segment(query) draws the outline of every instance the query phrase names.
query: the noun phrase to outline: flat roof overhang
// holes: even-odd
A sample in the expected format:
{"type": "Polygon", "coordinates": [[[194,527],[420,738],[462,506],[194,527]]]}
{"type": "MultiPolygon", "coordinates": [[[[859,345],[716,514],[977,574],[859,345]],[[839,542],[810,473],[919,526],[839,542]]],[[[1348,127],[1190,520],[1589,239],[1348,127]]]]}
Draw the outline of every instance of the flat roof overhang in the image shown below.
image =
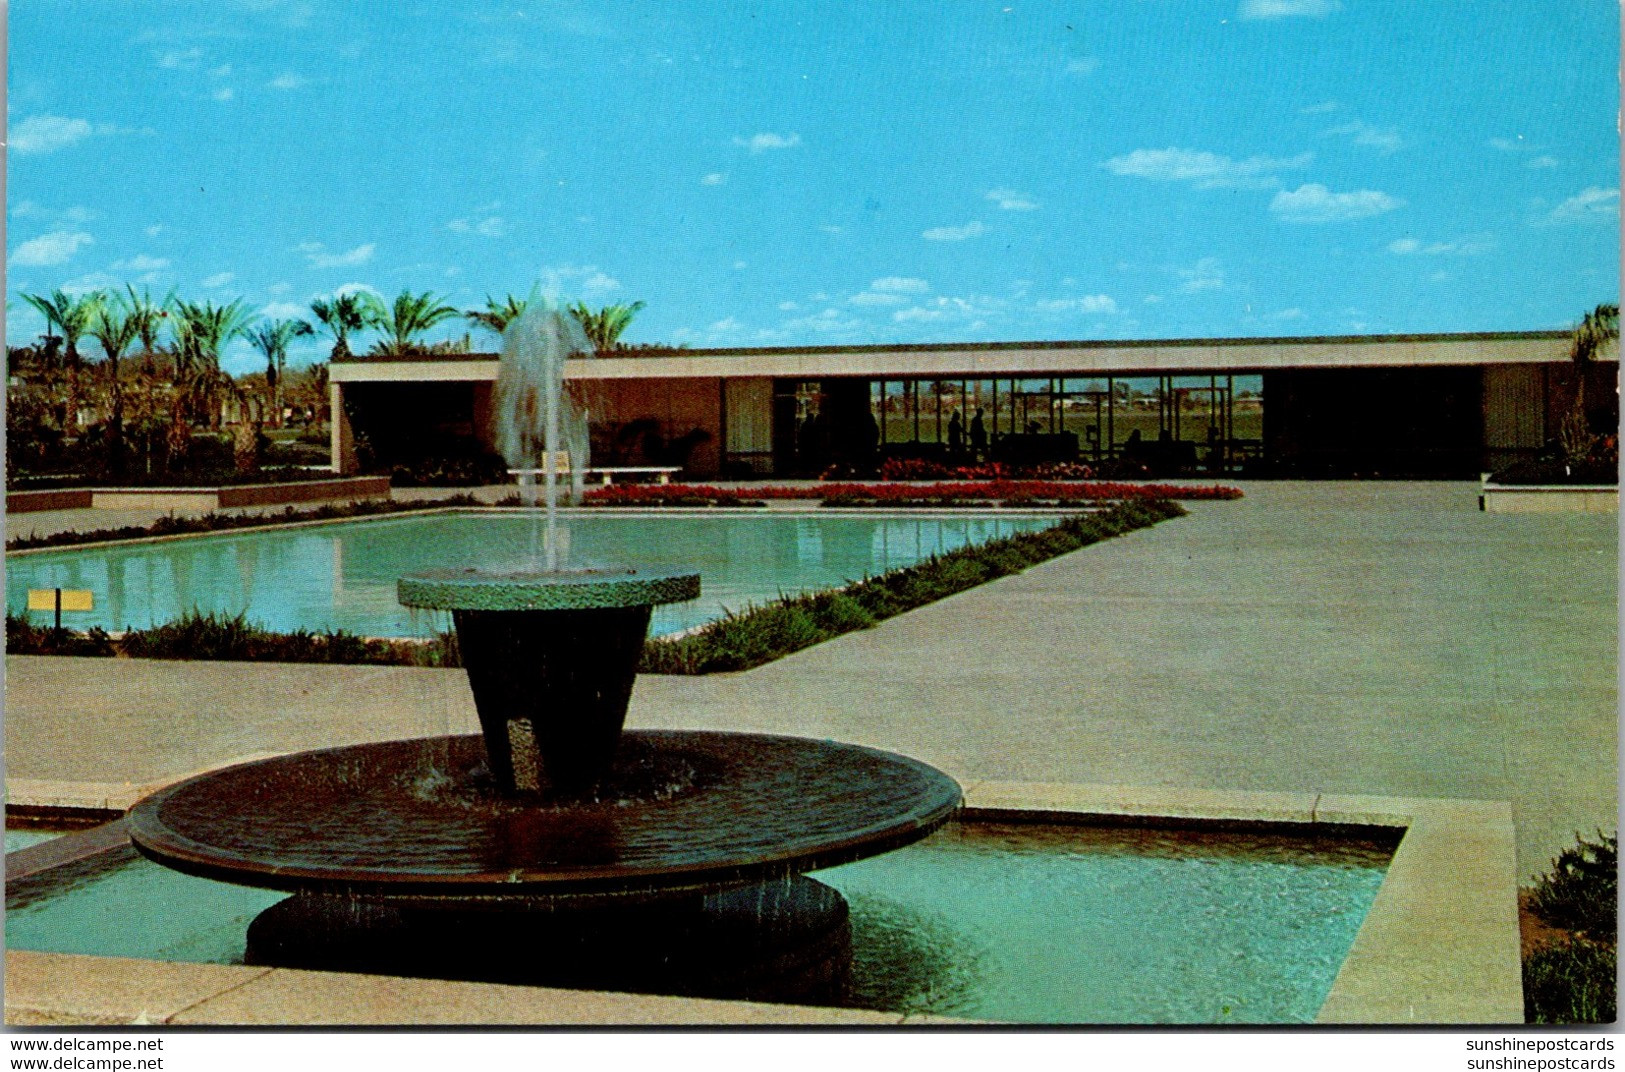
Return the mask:
{"type": "MultiPolygon", "coordinates": [[[[1292,338],[937,344],[933,345],[754,348],[632,352],[635,356],[584,359],[569,361],[566,377],[595,380],[778,377],[797,379],[856,377],[873,379],[1221,374],[1253,373],[1286,369],[1486,366],[1498,364],[1561,363],[1569,361],[1570,331],[1414,335],[1298,337],[1292,338]]],[[[495,353],[391,359],[358,358],[331,364],[332,382],[493,381],[499,363],[495,353]]],[[[1617,343],[1603,358],[1617,361],[1617,343]]]]}

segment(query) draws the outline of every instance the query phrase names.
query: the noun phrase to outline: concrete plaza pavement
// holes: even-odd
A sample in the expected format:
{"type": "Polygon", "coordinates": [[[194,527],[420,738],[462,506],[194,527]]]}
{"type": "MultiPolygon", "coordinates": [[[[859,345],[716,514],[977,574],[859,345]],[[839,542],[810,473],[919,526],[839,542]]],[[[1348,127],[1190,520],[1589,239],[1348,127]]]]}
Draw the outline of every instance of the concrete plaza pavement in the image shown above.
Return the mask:
{"type": "MultiPolygon", "coordinates": [[[[910,752],[967,781],[992,780],[1510,800],[1518,830],[1518,868],[1526,881],[1579,832],[1617,825],[1617,517],[1597,514],[1490,515],[1477,511],[1475,485],[1460,483],[1246,483],[1243,501],[1190,504],[1191,515],[1097,545],[748,672],[699,678],[641,677],[633,701],[630,725],[724,728],[833,737],[910,752]]],[[[20,785],[147,784],[247,755],[430,733],[473,731],[472,703],[459,670],[194,663],[7,656],[7,763],[13,803],[20,785]]]]}

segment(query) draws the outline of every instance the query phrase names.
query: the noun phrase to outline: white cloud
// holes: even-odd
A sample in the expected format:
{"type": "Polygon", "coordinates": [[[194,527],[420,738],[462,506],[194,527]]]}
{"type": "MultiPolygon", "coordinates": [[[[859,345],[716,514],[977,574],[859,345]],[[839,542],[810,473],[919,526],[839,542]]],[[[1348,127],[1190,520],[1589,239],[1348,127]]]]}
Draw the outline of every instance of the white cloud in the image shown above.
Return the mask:
{"type": "Polygon", "coordinates": [[[309,307],[287,302],[277,302],[266,305],[259,310],[261,315],[271,320],[302,319],[311,322],[314,318],[309,307]]]}
{"type": "Polygon", "coordinates": [[[113,271],[140,272],[148,272],[159,271],[169,267],[170,263],[169,259],[153,257],[143,254],[116,261],[110,266],[113,271]]]}
{"type": "Polygon", "coordinates": [[[1066,73],[1074,75],[1089,75],[1099,68],[1101,62],[1095,57],[1084,57],[1070,60],[1065,67],[1066,73]]]}
{"type": "Polygon", "coordinates": [[[1006,299],[975,295],[968,297],[939,296],[912,307],[895,311],[892,315],[893,321],[899,323],[927,323],[950,322],[969,329],[978,329],[985,326],[988,319],[1003,317],[1010,306],[1006,299]]]}
{"type": "Polygon", "coordinates": [[[235,274],[229,271],[213,274],[201,280],[200,285],[208,289],[216,289],[230,284],[235,278],[235,274]]]}
{"type": "Polygon", "coordinates": [[[1532,158],[1525,163],[1525,166],[1532,169],[1543,169],[1556,168],[1560,166],[1560,161],[1556,158],[1550,155],[1543,154],[1532,158]]]}
{"type": "Polygon", "coordinates": [[[709,325],[707,330],[716,333],[728,333],[737,332],[745,326],[734,317],[730,316],[721,320],[716,321],[709,325]]]}
{"type": "Polygon", "coordinates": [[[86,120],[52,115],[39,115],[26,118],[9,130],[9,147],[11,151],[23,155],[48,153],[69,147],[91,136],[116,133],[116,128],[109,124],[93,124],[86,120]]]}
{"type": "Polygon", "coordinates": [[[343,253],[327,253],[323,243],[306,242],[295,248],[305,254],[311,268],[320,269],[360,265],[370,261],[376,249],[376,243],[365,243],[343,253]]]}
{"type": "Polygon", "coordinates": [[[65,263],[73,257],[81,247],[94,243],[94,238],[87,233],[79,232],[57,231],[24,242],[17,246],[9,259],[10,264],[18,266],[47,266],[65,263]]]}
{"type": "Polygon", "coordinates": [[[852,304],[866,306],[888,306],[906,304],[909,299],[898,294],[865,291],[853,295],[847,300],[852,304]]]}
{"type": "Polygon", "coordinates": [[[1324,17],[1341,8],[1340,0],[1242,0],[1238,14],[1243,20],[1263,20],[1293,17],[1324,17]]]}
{"type": "Polygon", "coordinates": [[[1222,268],[1217,258],[1207,257],[1199,259],[1191,268],[1178,270],[1177,274],[1182,279],[1181,290],[1192,293],[1201,291],[1223,289],[1225,283],[1222,268]]]}
{"type": "Polygon", "coordinates": [[[503,217],[493,215],[480,220],[471,220],[467,218],[456,218],[447,223],[448,229],[458,233],[475,233],[487,237],[500,237],[506,234],[507,224],[503,217]]]}
{"type": "Polygon", "coordinates": [[[1198,188],[1233,187],[1264,187],[1279,184],[1275,172],[1305,167],[1313,161],[1313,154],[1306,152],[1290,158],[1275,158],[1259,155],[1240,160],[1206,151],[1168,148],[1157,150],[1142,149],[1108,160],[1102,165],[1116,174],[1162,181],[1190,182],[1198,188]]]}
{"type": "Polygon", "coordinates": [[[788,136],[763,132],[747,138],[735,136],[732,140],[735,145],[748,148],[753,154],[772,149],[789,148],[799,146],[801,142],[799,134],[791,132],[788,136]]]}
{"type": "Polygon", "coordinates": [[[779,311],[797,311],[800,307],[798,302],[787,300],[779,303],[777,307],[779,311]]]}
{"type": "Polygon", "coordinates": [[[837,334],[849,334],[862,330],[867,326],[865,321],[851,317],[847,314],[835,308],[827,308],[819,313],[786,321],[781,327],[788,332],[804,331],[828,335],[837,334]]]}
{"type": "Polygon", "coordinates": [[[600,298],[621,287],[621,283],[596,266],[583,266],[567,264],[546,269],[543,273],[542,289],[545,294],[556,297],[569,293],[580,292],[583,297],[600,298]]]}
{"type": "Polygon", "coordinates": [[[211,93],[212,99],[222,102],[228,102],[234,99],[235,93],[234,89],[228,86],[219,88],[211,93]]]}
{"type": "Polygon", "coordinates": [[[62,283],[60,289],[71,295],[81,295],[100,290],[119,287],[123,281],[105,272],[93,272],[62,283]]]}
{"type": "Polygon", "coordinates": [[[159,55],[157,61],[159,66],[168,69],[190,69],[199,66],[203,55],[203,49],[195,48],[171,50],[159,55]]]}
{"type": "Polygon", "coordinates": [[[268,88],[284,91],[291,91],[300,89],[309,84],[309,79],[296,73],[286,71],[267,83],[268,88]]]}
{"type": "Polygon", "coordinates": [[[1270,203],[1270,211],[1284,222],[1303,223],[1339,222],[1370,217],[1399,208],[1404,204],[1402,200],[1378,191],[1364,190],[1337,194],[1319,183],[1302,184],[1296,191],[1279,191],[1270,203]]]}
{"type": "Polygon", "coordinates": [[[704,175],[700,180],[703,185],[713,186],[723,184],[726,180],[726,173],[714,172],[704,175]]]}
{"type": "Polygon", "coordinates": [[[1522,143],[1524,138],[1520,135],[1516,138],[1495,137],[1488,140],[1488,145],[1501,151],[1508,152],[1517,152],[1524,151],[1529,147],[1522,143]]]}
{"type": "Polygon", "coordinates": [[[732,268],[735,270],[742,270],[748,267],[748,263],[743,260],[735,260],[732,264],[732,268]]]}
{"type": "Polygon", "coordinates": [[[1553,222],[1569,222],[1585,220],[1610,219],[1619,216],[1620,189],[1616,188],[1605,188],[1592,186],[1565,200],[1552,210],[1549,217],[1553,222]]]}
{"type": "Polygon", "coordinates": [[[995,202],[1000,210],[1015,211],[1027,211],[1037,209],[1040,205],[1031,195],[1004,188],[998,188],[985,193],[985,199],[995,202]]]}
{"type": "Polygon", "coordinates": [[[1385,154],[1391,153],[1403,146],[1403,140],[1394,128],[1379,128],[1360,120],[1356,120],[1324,131],[1322,136],[1348,136],[1357,144],[1375,148],[1385,154]]]}
{"type": "Polygon", "coordinates": [[[1332,100],[1328,100],[1316,104],[1303,107],[1299,109],[1299,114],[1305,115],[1326,114],[1337,111],[1340,106],[1339,102],[1332,100]]]}
{"type": "Polygon", "coordinates": [[[334,289],[329,297],[358,293],[367,293],[382,299],[384,294],[371,284],[358,282],[350,282],[342,285],[334,289]]]}
{"type": "Polygon", "coordinates": [[[166,229],[162,224],[149,225],[144,230],[144,234],[148,237],[156,238],[166,229]]]}
{"type": "Polygon", "coordinates": [[[978,221],[973,221],[960,227],[947,226],[932,228],[922,232],[922,237],[928,240],[937,241],[962,241],[982,234],[987,229],[978,221]]]}
{"type": "Polygon", "coordinates": [[[286,282],[278,282],[267,287],[268,292],[278,295],[287,293],[293,289],[291,284],[286,282]]]}
{"type": "Polygon", "coordinates": [[[226,77],[232,74],[233,70],[231,64],[224,64],[208,70],[208,73],[211,77],[220,78],[226,77]]]}
{"type": "Polygon", "coordinates": [[[1094,314],[1116,314],[1119,310],[1114,299],[1107,295],[1098,294],[1076,297],[1038,301],[1034,307],[1045,312],[1070,312],[1094,314]]]}
{"type": "Polygon", "coordinates": [[[1494,240],[1485,234],[1451,241],[1440,241],[1425,243],[1413,237],[1399,238],[1388,244],[1388,251],[1400,255],[1444,256],[1448,255],[1469,256],[1483,254],[1494,248],[1494,240]]]}
{"type": "Polygon", "coordinates": [[[918,278],[889,276],[880,278],[871,282],[869,289],[873,291],[892,293],[917,294],[929,292],[930,287],[926,280],[918,278]]]}
{"type": "Polygon", "coordinates": [[[1306,314],[1299,308],[1293,307],[1291,308],[1283,309],[1269,315],[1269,318],[1275,320],[1295,320],[1304,318],[1306,314]]]}

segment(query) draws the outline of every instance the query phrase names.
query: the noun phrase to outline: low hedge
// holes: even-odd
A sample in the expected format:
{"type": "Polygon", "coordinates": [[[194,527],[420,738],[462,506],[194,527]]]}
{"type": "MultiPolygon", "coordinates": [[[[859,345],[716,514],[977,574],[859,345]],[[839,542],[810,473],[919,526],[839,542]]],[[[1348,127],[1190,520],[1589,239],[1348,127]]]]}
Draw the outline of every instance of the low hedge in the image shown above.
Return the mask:
{"type": "Polygon", "coordinates": [[[591,506],[757,505],[759,500],[819,500],[830,506],[965,506],[996,502],[1013,505],[1058,503],[1092,505],[1113,501],[1179,500],[1194,501],[1233,500],[1244,496],[1238,488],[1219,485],[1185,485],[1079,481],[990,479],[922,484],[832,482],[793,486],[764,486],[739,489],[709,485],[670,484],[612,485],[587,489],[582,500],[591,506]]]}
{"type": "MultiPolygon", "coordinates": [[[[723,617],[686,636],[647,640],[640,668],[644,673],[701,674],[752,668],[841,634],[861,629],[893,616],[1098,541],[1186,513],[1180,505],[1162,500],[1122,504],[1094,514],[1068,518],[1043,531],[1019,534],[963,548],[838,589],[784,598],[723,617]]],[[[36,626],[26,614],[6,613],[6,651],[15,654],[367,664],[453,667],[461,665],[454,634],[443,634],[426,642],[364,638],[342,631],[277,633],[247,621],[242,615],[224,616],[194,612],[172,622],[147,629],[133,629],[116,638],[98,627],[85,632],[36,626]]]]}
{"type": "Polygon", "coordinates": [[[683,637],[651,640],[646,646],[640,670],[645,673],[696,674],[745,670],[845,633],[866,628],[880,621],[1110,537],[1185,514],[1184,508],[1165,499],[1121,504],[1092,515],[1070,517],[1043,531],[1013,535],[931,557],[911,567],[897,570],[838,589],[788,597],[718,619],[683,637]]]}
{"type": "Polygon", "coordinates": [[[242,615],[230,616],[194,611],[168,623],[146,629],[133,629],[115,638],[98,626],[84,632],[35,625],[28,615],[8,612],[6,618],[6,643],[8,654],[83,656],[117,656],[160,659],[430,666],[460,666],[454,635],[444,634],[427,641],[366,638],[342,630],[315,632],[300,629],[290,633],[273,632],[249,621],[242,615]]]}
{"type": "Polygon", "coordinates": [[[1595,841],[1578,836],[1576,845],[1561,852],[1546,875],[1540,876],[1528,899],[1529,912],[1560,932],[1559,939],[1534,948],[1524,955],[1522,969],[1526,1020],[1534,1024],[1611,1023],[1616,1017],[1618,904],[1617,834],[1598,833],[1595,841]]]}

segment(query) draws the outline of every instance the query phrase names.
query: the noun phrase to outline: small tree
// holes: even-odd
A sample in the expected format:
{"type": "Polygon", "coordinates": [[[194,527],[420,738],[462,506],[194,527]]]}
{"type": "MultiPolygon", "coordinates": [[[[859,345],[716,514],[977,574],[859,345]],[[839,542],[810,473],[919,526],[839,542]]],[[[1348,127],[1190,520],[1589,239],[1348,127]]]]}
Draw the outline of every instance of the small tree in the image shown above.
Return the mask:
{"type": "Polygon", "coordinates": [[[75,297],[58,288],[48,296],[23,294],[21,298],[45,317],[49,327],[54,326],[60,331],[64,347],[63,351],[66,392],[66,411],[62,422],[63,432],[74,433],[79,428],[78,408],[79,410],[81,358],[77,348],[78,342],[87,332],[97,300],[95,295],[75,297]]]}
{"type": "Polygon", "coordinates": [[[373,296],[365,292],[348,292],[335,295],[330,299],[318,299],[311,302],[311,309],[316,318],[333,336],[334,344],[330,353],[330,360],[345,360],[352,354],[348,340],[350,334],[366,329],[378,304],[373,296]]]}
{"type": "Polygon", "coordinates": [[[1619,306],[1612,303],[1602,303],[1585,315],[1573,334],[1570,353],[1575,379],[1573,403],[1560,428],[1560,437],[1566,465],[1571,468],[1589,458],[1598,438],[1591,430],[1586,408],[1585,385],[1597,353],[1610,341],[1619,338],[1619,306]]]}
{"type": "Polygon", "coordinates": [[[486,309],[469,311],[463,314],[470,322],[500,335],[504,333],[508,325],[523,313],[527,305],[527,301],[508,294],[500,303],[488,295],[486,299],[486,309]]]}
{"type": "Polygon", "coordinates": [[[609,305],[595,311],[580,302],[570,305],[569,310],[581,324],[589,339],[600,354],[617,349],[619,337],[646,303],[638,301],[629,305],[621,304],[609,305]]]}
{"type": "Polygon", "coordinates": [[[279,429],[282,424],[282,388],[287,346],[293,338],[313,335],[314,330],[308,322],[297,319],[281,319],[261,324],[249,331],[247,337],[266,359],[266,386],[271,415],[270,426],[279,429]]]}
{"type": "Polygon", "coordinates": [[[107,467],[114,476],[124,476],[126,469],[124,430],[124,395],[121,381],[120,362],[124,353],[141,336],[141,323],[121,294],[98,292],[95,296],[87,332],[100,342],[105,353],[110,407],[106,437],[107,467]]]}
{"type": "Polygon", "coordinates": [[[419,352],[423,349],[415,340],[416,336],[446,320],[460,315],[456,308],[442,303],[431,291],[416,295],[404,289],[388,307],[373,300],[369,315],[370,324],[385,333],[387,337],[374,344],[371,353],[387,356],[401,356],[419,352]]]}

